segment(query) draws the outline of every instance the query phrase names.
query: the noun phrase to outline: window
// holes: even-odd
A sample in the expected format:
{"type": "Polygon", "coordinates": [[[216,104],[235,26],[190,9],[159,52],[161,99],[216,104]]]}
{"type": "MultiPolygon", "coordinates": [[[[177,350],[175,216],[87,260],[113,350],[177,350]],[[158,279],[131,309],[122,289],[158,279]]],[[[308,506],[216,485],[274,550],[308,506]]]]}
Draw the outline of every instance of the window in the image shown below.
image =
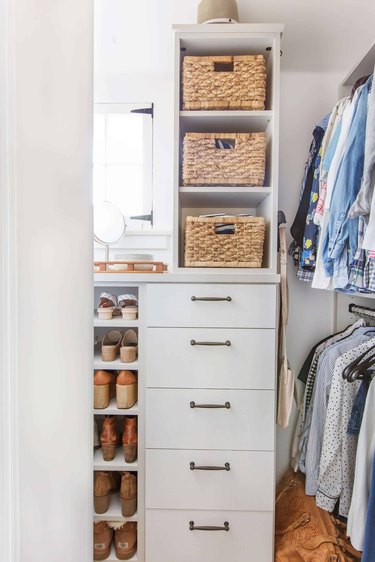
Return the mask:
{"type": "Polygon", "coordinates": [[[152,228],[151,221],[130,218],[137,216],[152,216],[152,104],[95,104],[94,111],[93,182],[93,197],[94,205],[106,200],[115,204],[122,212],[129,230],[148,230],[152,228]]]}

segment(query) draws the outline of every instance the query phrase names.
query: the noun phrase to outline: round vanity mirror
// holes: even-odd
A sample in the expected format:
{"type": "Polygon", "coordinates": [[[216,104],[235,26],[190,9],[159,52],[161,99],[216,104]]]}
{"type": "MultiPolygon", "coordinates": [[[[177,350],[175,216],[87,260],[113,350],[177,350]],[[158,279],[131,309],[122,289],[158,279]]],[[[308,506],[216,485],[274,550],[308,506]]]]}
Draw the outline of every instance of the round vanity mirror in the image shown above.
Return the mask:
{"type": "Polygon", "coordinates": [[[94,237],[95,241],[101,244],[106,245],[114,244],[122,239],[125,233],[126,227],[125,219],[122,213],[118,207],[112,203],[105,201],[94,206],[94,237]]]}

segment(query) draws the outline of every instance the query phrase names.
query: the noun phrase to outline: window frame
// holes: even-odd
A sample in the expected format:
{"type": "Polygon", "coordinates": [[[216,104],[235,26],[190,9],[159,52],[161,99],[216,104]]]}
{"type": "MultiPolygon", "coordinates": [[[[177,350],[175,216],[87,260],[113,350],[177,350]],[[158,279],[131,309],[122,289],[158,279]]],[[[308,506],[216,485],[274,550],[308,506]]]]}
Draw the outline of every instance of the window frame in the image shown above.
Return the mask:
{"type": "MultiPolygon", "coordinates": [[[[94,103],[94,115],[99,114],[109,115],[112,114],[128,114],[133,112],[138,115],[142,119],[143,127],[143,137],[145,141],[143,144],[143,201],[142,206],[144,211],[140,215],[153,215],[153,102],[135,103],[125,103],[94,103]],[[151,109],[150,113],[145,112],[143,113],[138,111],[144,109],[151,109]]],[[[125,220],[127,226],[126,233],[138,233],[144,231],[152,232],[153,228],[152,221],[133,219],[129,216],[125,216],[125,220]]],[[[107,163],[106,158],[104,164],[95,163],[93,153],[93,169],[95,165],[103,165],[106,173],[111,164],[107,163]]],[[[108,200],[106,190],[105,185],[105,199],[108,200]]]]}

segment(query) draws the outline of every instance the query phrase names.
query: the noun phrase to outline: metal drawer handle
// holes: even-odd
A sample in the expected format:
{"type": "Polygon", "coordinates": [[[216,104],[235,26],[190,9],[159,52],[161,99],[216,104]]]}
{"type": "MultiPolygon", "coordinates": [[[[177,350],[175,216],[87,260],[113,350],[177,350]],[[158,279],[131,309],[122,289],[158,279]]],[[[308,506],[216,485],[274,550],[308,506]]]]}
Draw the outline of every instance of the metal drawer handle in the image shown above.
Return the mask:
{"type": "Polygon", "coordinates": [[[216,409],[222,408],[225,409],[230,409],[231,405],[230,406],[230,402],[225,402],[225,404],[197,404],[193,401],[191,401],[190,404],[190,408],[197,408],[216,409]]]}
{"type": "Polygon", "coordinates": [[[190,341],[191,346],[231,346],[231,341],[227,340],[224,342],[198,342],[194,339],[190,341]]]}
{"type": "Polygon", "coordinates": [[[229,531],[229,522],[224,522],[224,526],[223,527],[217,526],[195,526],[194,521],[190,521],[189,524],[189,529],[192,531],[196,530],[201,531],[229,531]]]}
{"type": "Polygon", "coordinates": [[[194,462],[192,462],[194,461],[190,462],[190,470],[194,470],[213,471],[230,471],[230,463],[226,462],[224,466],[196,466],[194,462]]]}
{"type": "Polygon", "coordinates": [[[200,297],[192,296],[191,299],[193,302],[198,301],[214,302],[219,301],[224,301],[231,302],[232,300],[233,299],[229,296],[225,297],[200,297]]]}

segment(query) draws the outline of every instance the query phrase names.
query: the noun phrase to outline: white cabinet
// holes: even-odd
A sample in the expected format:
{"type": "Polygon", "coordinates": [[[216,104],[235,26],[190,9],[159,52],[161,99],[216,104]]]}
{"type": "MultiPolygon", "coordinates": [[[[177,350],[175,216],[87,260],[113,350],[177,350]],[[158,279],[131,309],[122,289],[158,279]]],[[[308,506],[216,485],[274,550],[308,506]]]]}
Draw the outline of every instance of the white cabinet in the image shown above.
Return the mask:
{"type": "Polygon", "coordinates": [[[146,405],[146,414],[148,422],[148,428],[146,436],[146,448],[187,449],[262,450],[273,450],[274,442],[274,392],[265,390],[221,390],[213,389],[209,390],[193,389],[153,389],[147,390],[146,405]]]}
{"type": "Polygon", "coordinates": [[[148,450],[146,456],[147,472],[146,489],[147,487],[146,508],[171,509],[176,508],[176,498],[181,509],[199,510],[258,511],[273,511],[274,495],[273,486],[269,484],[273,481],[274,452],[198,450],[148,450]],[[170,479],[165,477],[171,475],[170,479]]]}
{"type": "Polygon", "coordinates": [[[147,285],[146,418],[146,562],[210,562],[244,561],[273,562],[274,483],[275,479],[275,398],[277,285],[168,283],[147,285]]]}
{"type": "Polygon", "coordinates": [[[227,328],[223,329],[199,328],[147,328],[147,378],[149,387],[192,388],[270,389],[274,389],[275,383],[274,371],[275,359],[275,330],[265,329],[239,329],[227,328]]]}
{"type": "Polygon", "coordinates": [[[276,328],[276,293],[275,286],[258,284],[250,285],[200,284],[158,284],[149,286],[147,319],[149,327],[212,327],[255,328],[276,328]]]}
{"type": "Polygon", "coordinates": [[[146,510],[146,552],[147,562],[270,562],[273,558],[273,518],[272,513],[182,510],[146,510]],[[198,530],[190,530],[193,523],[194,528],[204,526],[224,527],[226,522],[228,530],[217,530],[213,532],[198,530]]]}

